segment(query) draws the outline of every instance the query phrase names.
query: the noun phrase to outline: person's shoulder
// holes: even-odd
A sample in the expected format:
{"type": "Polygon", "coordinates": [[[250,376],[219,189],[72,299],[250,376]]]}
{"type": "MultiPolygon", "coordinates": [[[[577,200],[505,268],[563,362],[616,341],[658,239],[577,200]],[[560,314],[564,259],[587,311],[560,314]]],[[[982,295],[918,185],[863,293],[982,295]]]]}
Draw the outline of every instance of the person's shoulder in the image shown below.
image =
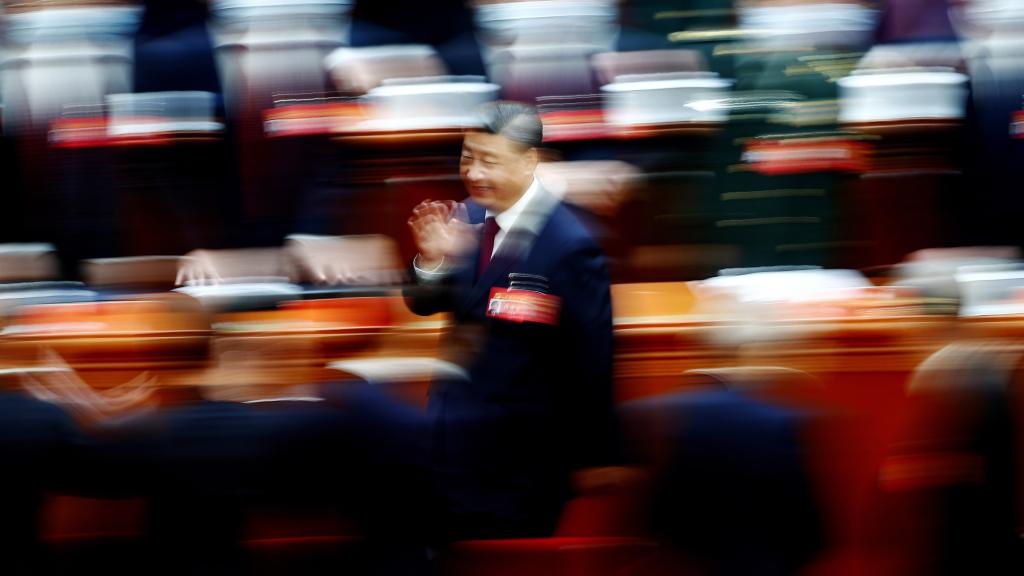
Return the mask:
{"type": "Polygon", "coordinates": [[[550,216],[549,225],[552,235],[559,245],[572,250],[591,250],[599,248],[588,228],[565,202],[559,201],[550,216]]]}
{"type": "Polygon", "coordinates": [[[73,419],[66,411],[56,404],[22,394],[10,393],[2,393],[0,397],[0,428],[9,433],[22,433],[31,431],[39,440],[46,438],[52,439],[52,435],[62,435],[71,432],[74,427],[73,419]]]}
{"type": "Polygon", "coordinates": [[[14,413],[20,416],[25,416],[27,420],[37,419],[41,417],[54,417],[64,413],[59,407],[51,403],[24,393],[8,391],[2,391],[0,394],[0,412],[9,413],[14,413]]]}

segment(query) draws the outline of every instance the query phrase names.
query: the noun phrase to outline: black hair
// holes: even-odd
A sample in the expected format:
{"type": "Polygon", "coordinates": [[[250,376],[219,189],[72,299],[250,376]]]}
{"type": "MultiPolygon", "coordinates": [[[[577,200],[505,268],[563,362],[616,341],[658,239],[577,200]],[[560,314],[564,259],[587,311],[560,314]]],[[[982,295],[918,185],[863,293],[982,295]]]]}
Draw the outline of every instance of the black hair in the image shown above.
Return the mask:
{"type": "Polygon", "coordinates": [[[478,112],[480,123],[475,129],[484,132],[501,136],[530,148],[538,147],[542,144],[543,130],[541,121],[534,107],[523,103],[508,101],[495,101],[483,105],[478,112]]]}

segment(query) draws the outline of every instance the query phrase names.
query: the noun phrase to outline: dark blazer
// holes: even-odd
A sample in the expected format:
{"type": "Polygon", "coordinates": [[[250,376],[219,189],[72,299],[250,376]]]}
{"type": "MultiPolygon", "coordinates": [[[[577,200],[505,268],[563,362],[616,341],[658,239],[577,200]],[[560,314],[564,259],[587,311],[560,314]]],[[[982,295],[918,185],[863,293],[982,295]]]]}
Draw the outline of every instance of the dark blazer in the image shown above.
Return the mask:
{"type": "MultiPolygon", "coordinates": [[[[604,256],[578,219],[557,199],[540,189],[501,243],[490,264],[475,282],[477,254],[472,254],[440,284],[422,285],[406,294],[411,309],[420,315],[450,310],[455,320],[451,344],[463,354],[462,363],[469,375],[468,381],[437,384],[431,389],[430,410],[435,419],[433,463],[453,519],[453,537],[489,537],[543,535],[551,532],[566,494],[568,473],[573,468],[604,463],[611,445],[611,379],[612,333],[609,279],[604,256]],[[492,288],[508,288],[510,273],[526,273],[547,278],[548,293],[562,300],[557,325],[510,322],[485,315],[492,288]]],[[[485,210],[467,201],[471,224],[482,222],[485,210]]]]}
{"type": "Polygon", "coordinates": [[[351,487],[342,483],[354,473],[341,474],[343,465],[360,471],[364,466],[355,459],[355,449],[338,441],[351,436],[344,420],[323,403],[279,402],[251,404],[223,401],[199,400],[109,422],[95,432],[80,453],[80,466],[88,472],[89,488],[98,497],[145,497],[148,503],[147,554],[163,559],[151,569],[154,574],[205,574],[242,573],[247,559],[242,542],[247,512],[266,503],[276,506],[316,504],[319,509],[331,510],[333,493],[349,494],[351,487]],[[343,454],[340,459],[324,458],[324,454],[343,454]]]}
{"type": "Polygon", "coordinates": [[[43,559],[39,538],[39,517],[44,491],[64,488],[71,480],[70,458],[79,437],[79,431],[70,417],[57,406],[18,393],[0,390],[0,458],[4,471],[0,481],[0,552],[3,558],[3,574],[34,574],[40,572],[43,559]]]}
{"type": "Polygon", "coordinates": [[[714,576],[795,574],[820,550],[825,535],[811,481],[805,470],[802,430],[818,414],[754,399],[732,389],[700,391],[685,391],[623,403],[621,411],[630,446],[637,460],[650,466],[654,473],[650,494],[649,520],[652,531],[672,547],[705,567],[714,576]]]}
{"type": "Polygon", "coordinates": [[[164,0],[146,0],[144,15],[135,37],[134,78],[136,92],[195,90],[221,93],[221,85],[217,71],[211,38],[206,26],[208,10],[204,2],[164,0]]]}

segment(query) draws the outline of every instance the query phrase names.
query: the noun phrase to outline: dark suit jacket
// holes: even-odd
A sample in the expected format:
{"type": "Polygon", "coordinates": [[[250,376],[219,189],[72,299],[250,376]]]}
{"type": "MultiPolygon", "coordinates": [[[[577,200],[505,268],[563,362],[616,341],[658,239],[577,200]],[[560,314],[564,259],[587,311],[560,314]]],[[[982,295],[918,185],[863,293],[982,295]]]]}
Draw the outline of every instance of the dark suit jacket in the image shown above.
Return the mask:
{"type": "Polygon", "coordinates": [[[212,43],[206,24],[208,13],[205,3],[193,1],[157,0],[146,0],[144,15],[135,37],[134,78],[136,92],[196,90],[221,93],[221,84],[217,72],[212,43]]]}
{"type": "Polygon", "coordinates": [[[818,552],[823,542],[822,524],[810,479],[805,472],[801,429],[816,414],[751,398],[735,390],[688,391],[631,401],[621,406],[623,421],[638,461],[650,465],[655,477],[650,493],[650,524],[653,531],[673,547],[706,566],[708,574],[717,576],[794,574],[818,552]]]}
{"type": "Polygon", "coordinates": [[[360,464],[348,456],[355,451],[337,441],[346,430],[331,409],[319,403],[278,403],[256,404],[204,400],[169,407],[107,423],[92,436],[80,453],[81,467],[87,472],[88,488],[101,497],[145,497],[148,502],[148,554],[162,559],[150,570],[156,574],[206,574],[241,573],[246,559],[241,545],[247,511],[264,503],[306,505],[309,501],[329,510],[331,491],[349,493],[336,458],[325,458],[324,454],[341,454],[344,465],[359,468],[360,464]]]}
{"type": "Polygon", "coordinates": [[[33,574],[41,571],[42,558],[39,537],[39,514],[44,491],[63,488],[71,482],[70,456],[79,437],[79,432],[72,419],[57,406],[15,392],[1,391],[0,396],[0,459],[4,472],[0,480],[0,550],[4,574],[33,574]]]}
{"type": "MultiPolygon", "coordinates": [[[[462,349],[470,381],[436,384],[431,391],[430,410],[435,419],[433,462],[453,519],[453,537],[488,537],[542,535],[551,532],[565,496],[569,469],[603,463],[611,445],[611,378],[612,334],[609,280],[604,257],[583,226],[562,203],[541,189],[507,234],[479,281],[475,281],[477,254],[471,255],[441,283],[406,292],[410,308],[419,315],[451,310],[454,318],[453,342],[462,349]],[[526,273],[546,277],[550,294],[562,299],[557,325],[511,322],[485,316],[492,287],[508,288],[510,273],[526,273]]],[[[471,223],[480,223],[485,216],[482,207],[467,203],[471,223]]]]}

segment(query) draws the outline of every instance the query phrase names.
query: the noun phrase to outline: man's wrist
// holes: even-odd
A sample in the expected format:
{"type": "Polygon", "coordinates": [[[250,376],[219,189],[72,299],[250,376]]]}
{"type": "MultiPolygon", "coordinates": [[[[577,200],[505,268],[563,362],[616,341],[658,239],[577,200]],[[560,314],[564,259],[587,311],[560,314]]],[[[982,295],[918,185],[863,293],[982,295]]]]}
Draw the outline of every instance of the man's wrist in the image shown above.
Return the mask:
{"type": "Polygon", "coordinates": [[[447,260],[443,257],[435,261],[427,261],[418,254],[413,258],[413,266],[416,276],[420,281],[429,283],[438,282],[444,279],[450,271],[447,260]]]}
{"type": "Polygon", "coordinates": [[[421,272],[432,273],[440,272],[445,261],[444,257],[428,259],[421,254],[417,254],[414,258],[413,263],[414,267],[421,272]]]}

